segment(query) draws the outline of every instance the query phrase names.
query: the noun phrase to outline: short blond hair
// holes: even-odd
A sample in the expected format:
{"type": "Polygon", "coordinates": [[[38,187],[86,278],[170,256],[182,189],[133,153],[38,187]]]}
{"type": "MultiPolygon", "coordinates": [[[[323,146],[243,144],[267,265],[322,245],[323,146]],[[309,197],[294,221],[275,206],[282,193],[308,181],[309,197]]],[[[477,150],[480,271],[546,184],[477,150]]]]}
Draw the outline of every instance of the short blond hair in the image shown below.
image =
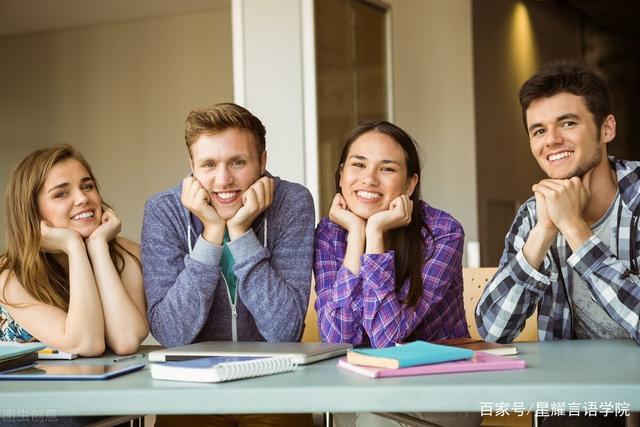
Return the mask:
{"type": "Polygon", "coordinates": [[[185,123],[185,142],[190,156],[192,155],[191,151],[191,147],[201,135],[214,135],[230,128],[245,130],[251,133],[254,137],[258,154],[260,156],[265,149],[265,138],[266,130],[262,123],[259,119],[246,109],[236,104],[230,103],[221,103],[207,107],[193,109],[187,116],[185,123]]]}

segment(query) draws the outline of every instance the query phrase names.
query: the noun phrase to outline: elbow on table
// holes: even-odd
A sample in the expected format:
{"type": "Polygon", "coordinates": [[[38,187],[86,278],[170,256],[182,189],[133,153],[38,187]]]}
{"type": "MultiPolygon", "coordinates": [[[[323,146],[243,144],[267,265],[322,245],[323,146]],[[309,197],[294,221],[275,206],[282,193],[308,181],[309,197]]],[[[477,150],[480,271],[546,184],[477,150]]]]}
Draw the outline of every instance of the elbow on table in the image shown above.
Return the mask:
{"type": "Polygon", "coordinates": [[[148,328],[144,328],[138,332],[132,331],[128,334],[122,334],[116,338],[118,339],[110,340],[109,344],[109,348],[117,355],[127,355],[135,353],[139,348],[143,340],[147,337],[148,333],[148,328]]]}
{"type": "Polygon", "coordinates": [[[62,349],[60,350],[66,351],[77,354],[84,357],[97,357],[101,355],[105,352],[106,346],[104,339],[92,339],[83,342],[73,347],[68,350],[62,349]]]}
{"type": "Polygon", "coordinates": [[[138,350],[141,341],[136,339],[137,340],[120,340],[117,342],[111,344],[110,348],[113,353],[119,356],[133,354],[138,350]]]}

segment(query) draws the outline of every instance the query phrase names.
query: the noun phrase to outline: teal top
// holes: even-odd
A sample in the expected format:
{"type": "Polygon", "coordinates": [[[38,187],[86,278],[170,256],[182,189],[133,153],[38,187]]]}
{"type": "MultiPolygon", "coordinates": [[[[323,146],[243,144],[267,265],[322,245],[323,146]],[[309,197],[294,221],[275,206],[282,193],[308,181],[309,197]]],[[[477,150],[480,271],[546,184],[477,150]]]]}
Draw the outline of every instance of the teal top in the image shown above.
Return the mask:
{"type": "Polygon", "coordinates": [[[0,341],[19,342],[33,342],[37,341],[33,336],[18,324],[4,307],[0,304],[0,341]]]}
{"type": "Polygon", "coordinates": [[[234,264],[235,266],[235,261],[227,245],[230,241],[230,237],[227,229],[226,228],[223,240],[223,251],[221,256],[220,267],[225,279],[226,283],[228,287],[230,297],[233,305],[236,301],[236,297],[237,279],[233,270],[234,264]]]}

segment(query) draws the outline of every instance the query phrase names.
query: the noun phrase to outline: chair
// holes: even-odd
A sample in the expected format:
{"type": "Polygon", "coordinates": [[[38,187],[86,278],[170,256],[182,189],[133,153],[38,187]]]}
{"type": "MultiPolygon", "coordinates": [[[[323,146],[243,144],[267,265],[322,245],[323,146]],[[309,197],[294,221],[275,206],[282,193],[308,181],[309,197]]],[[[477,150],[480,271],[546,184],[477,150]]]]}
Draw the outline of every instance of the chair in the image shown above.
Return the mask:
{"type": "Polygon", "coordinates": [[[315,290],[315,283],[312,283],[308,307],[305,319],[304,331],[300,342],[320,342],[320,339],[318,325],[317,313],[314,306],[315,302],[317,296],[315,290]]]}
{"type": "MultiPolygon", "coordinates": [[[[483,291],[485,286],[495,273],[497,268],[492,267],[488,268],[463,268],[464,292],[463,297],[467,323],[472,338],[480,339],[475,320],[475,311],[476,305],[483,291]]],[[[301,342],[320,342],[317,318],[317,313],[314,306],[317,297],[313,285],[310,294],[308,309],[305,318],[305,326],[301,342]]],[[[537,341],[537,329],[536,312],[527,321],[524,329],[521,334],[517,337],[516,341],[537,341]]]]}
{"type": "MultiPolygon", "coordinates": [[[[475,309],[478,302],[486,285],[496,273],[497,267],[483,268],[463,268],[464,293],[463,298],[466,317],[470,334],[472,338],[481,339],[477,329],[475,318],[475,309]]],[[[528,427],[532,425],[533,421],[533,417],[530,413],[523,416],[518,416],[512,413],[506,416],[483,416],[481,426],[486,427],[514,427],[518,426],[523,427],[528,427]]],[[[516,341],[537,341],[537,311],[526,321],[525,327],[521,333],[516,339],[516,341]]]]}
{"type": "MultiPolygon", "coordinates": [[[[497,267],[485,267],[483,268],[463,268],[464,293],[463,297],[467,323],[471,337],[477,339],[481,339],[476,326],[475,317],[475,310],[477,303],[481,296],[485,286],[494,275],[497,270],[497,267]]],[[[537,309],[533,315],[528,318],[522,333],[514,340],[520,342],[533,341],[537,341],[537,309]]]]}

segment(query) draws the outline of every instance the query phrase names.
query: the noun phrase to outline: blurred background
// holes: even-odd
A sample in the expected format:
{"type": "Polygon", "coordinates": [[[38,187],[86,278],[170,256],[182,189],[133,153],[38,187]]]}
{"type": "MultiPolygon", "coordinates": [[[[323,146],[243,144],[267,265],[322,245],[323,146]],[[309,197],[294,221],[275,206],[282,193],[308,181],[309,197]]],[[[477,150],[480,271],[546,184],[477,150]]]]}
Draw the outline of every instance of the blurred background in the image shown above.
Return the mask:
{"type": "MultiPolygon", "coordinates": [[[[243,105],[263,120],[267,130],[268,170],[284,178],[307,185],[314,196],[319,217],[326,215],[334,190],[333,174],[345,134],[363,119],[389,119],[408,131],[419,143],[423,158],[422,197],[431,204],[452,213],[464,225],[468,242],[480,242],[481,265],[497,266],[505,235],[518,206],[531,195],[530,186],[542,176],[530,153],[517,99],[518,87],[547,60],[562,57],[581,58],[601,72],[611,89],[619,133],[609,153],[628,159],[640,159],[637,116],[640,111],[640,8],[635,0],[450,0],[140,0],[136,1],[60,0],[0,1],[0,187],[4,190],[10,170],[32,150],[57,143],[71,143],[85,155],[100,182],[103,197],[113,205],[123,220],[123,234],[139,242],[144,201],[153,194],[178,183],[188,172],[188,159],[183,136],[184,119],[191,108],[232,100],[243,105]]],[[[0,233],[0,248],[4,248],[4,232],[0,233]]]]}

